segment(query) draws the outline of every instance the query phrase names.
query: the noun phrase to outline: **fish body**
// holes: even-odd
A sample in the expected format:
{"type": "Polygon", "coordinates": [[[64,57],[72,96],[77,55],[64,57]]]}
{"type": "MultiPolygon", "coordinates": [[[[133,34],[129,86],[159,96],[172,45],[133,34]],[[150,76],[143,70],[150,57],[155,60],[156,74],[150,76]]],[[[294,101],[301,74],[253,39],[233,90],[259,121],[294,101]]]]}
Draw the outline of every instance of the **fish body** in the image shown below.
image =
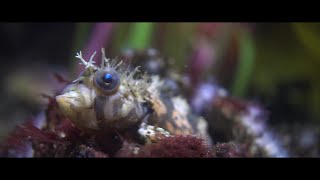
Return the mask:
{"type": "Polygon", "coordinates": [[[206,121],[202,118],[193,115],[186,100],[180,96],[170,93],[170,86],[156,74],[148,74],[140,72],[139,66],[133,67],[128,63],[123,61],[107,59],[104,54],[104,50],[102,48],[102,59],[100,67],[94,65],[93,59],[95,54],[93,54],[88,62],[82,58],[81,51],[76,57],[80,59],[85,68],[84,72],[75,80],[64,88],[60,95],[56,96],[59,107],[62,113],[76,126],[80,129],[90,132],[97,132],[115,130],[119,132],[135,132],[141,136],[149,139],[155,132],[160,133],[166,136],[180,134],[185,135],[200,134],[206,137],[206,121]]]}

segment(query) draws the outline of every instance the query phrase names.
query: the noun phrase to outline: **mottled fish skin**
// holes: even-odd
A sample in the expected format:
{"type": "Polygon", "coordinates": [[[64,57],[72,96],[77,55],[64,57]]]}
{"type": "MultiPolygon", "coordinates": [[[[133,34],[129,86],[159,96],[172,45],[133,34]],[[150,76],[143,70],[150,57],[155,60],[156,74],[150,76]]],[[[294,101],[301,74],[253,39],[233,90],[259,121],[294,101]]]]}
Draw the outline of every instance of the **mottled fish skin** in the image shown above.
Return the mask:
{"type": "Polygon", "coordinates": [[[157,85],[160,95],[151,97],[148,104],[153,111],[152,115],[150,116],[149,123],[150,124],[164,128],[172,134],[182,134],[186,135],[195,134],[199,134],[203,136],[210,141],[209,135],[207,131],[207,122],[203,118],[198,116],[194,114],[189,105],[185,99],[181,97],[181,91],[182,77],[177,75],[174,69],[170,68],[170,60],[172,63],[172,58],[163,57],[156,49],[150,48],[149,49],[139,50],[131,50],[133,49],[126,50],[119,56],[122,58],[131,60],[134,65],[142,64],[142,69],[147,72],[151,75],[159,76],[157,85]],[[183,110],[176,107],[185,107],[183,110]]]}
{"type": "Polygon", "coordinates": [[[150,75],[138,73],[139,67],[133,68],[127,63],[123,63],[123,61],[112,60],[106,59],[102,48],[102,63],[100,67],[95,66],[93,60],[95,53],[88,62],[83,59],[80,52],[77,56],[86,67],[85,71],[74,81],[64,89],[60,95],[56,97],[58,103],[62,113],[72,121],[79,128],[85,130],[106,131],[110,129],[122,130],[124,131],[132,127],[140,127],[136,125],[145,123],[156,128],[160,127],[172,135],[177,134],[189,135],[194,134],[206,134],[205,130],[199,130],[198,125],[198,118],[192,118],[190,108],[186,100],[179,96],[175,96],[164,86],[164,81],[160,79],[158,75],[150,75]]]}
{"type": "Polygon", "coordinates": [[[163,128],[172,134],[190,135],[195,133],[195,129],[194,128],[190,123],[187,114],[188,112],[181,112],[174,107],[180,105],[178,104],[175,105],[172,99],[161,96],[159,97],[155,97],[150,99],[151,106],[154,111],[154,112],[150,118],[149,123],[156,126],[163,128]]]}

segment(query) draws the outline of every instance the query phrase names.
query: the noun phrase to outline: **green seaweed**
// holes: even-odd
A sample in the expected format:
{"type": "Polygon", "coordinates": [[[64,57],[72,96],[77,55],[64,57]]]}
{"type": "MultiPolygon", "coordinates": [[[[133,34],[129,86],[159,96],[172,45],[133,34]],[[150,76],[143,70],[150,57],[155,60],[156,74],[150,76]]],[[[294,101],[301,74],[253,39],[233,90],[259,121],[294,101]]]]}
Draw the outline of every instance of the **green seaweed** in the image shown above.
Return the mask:
{"type": "Polygon", "coordinates": [[[137,49],[142,49],[147,48],[150,46],[152,34],[153,27],[153,23],[134,23],[128,38],[128,40],[124,47],[127,47],[137,49]]]}
{"type": "Polygon", "coordinates": [[[236,70],[235,79],[232,87],[232,91],[233,95],[240,96],[244,96],[248,87],[248,84],[250,80],[251,74],[252,76],[252,71],[255,57],[254,56],[254,43],[251,34],[248,32],[243,30],[239,38],[239,62],[238,66],[236,70]]]}

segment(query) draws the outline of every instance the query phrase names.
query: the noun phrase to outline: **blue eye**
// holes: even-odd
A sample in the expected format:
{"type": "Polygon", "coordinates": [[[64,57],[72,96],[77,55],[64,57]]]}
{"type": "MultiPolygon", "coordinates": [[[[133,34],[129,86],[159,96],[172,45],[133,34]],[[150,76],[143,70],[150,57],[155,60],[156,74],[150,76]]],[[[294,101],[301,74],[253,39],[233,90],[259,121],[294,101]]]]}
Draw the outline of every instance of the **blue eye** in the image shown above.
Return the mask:
{"type": "Polygon", "coordinates": [[[104,82],[109,84],[110,83],[112,82],[113,78],[112,74],[108,73],[105,73],[103,77],[102,78],[104,82]]]}
{"type": "Polygon", "coordinates": [[[94,85],[99,91],[100,92],[106,95],[111,95],[117,92],[118,89],[120,84],[120,80],[118,74],[114,69],[108,68],[100,71],[97,71],[94,76],[94,85]]]}

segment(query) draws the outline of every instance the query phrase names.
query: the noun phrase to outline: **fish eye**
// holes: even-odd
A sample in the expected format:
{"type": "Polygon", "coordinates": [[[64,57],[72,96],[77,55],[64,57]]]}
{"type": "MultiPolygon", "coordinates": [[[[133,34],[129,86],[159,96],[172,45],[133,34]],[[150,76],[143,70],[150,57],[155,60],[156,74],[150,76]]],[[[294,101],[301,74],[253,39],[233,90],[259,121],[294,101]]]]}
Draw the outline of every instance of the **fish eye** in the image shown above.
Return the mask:
{"type": "Polygon", "coordinates": [[[113,78],[112,74],[107,72],[107,73],[104,74],[102,78],[102,79],[104,82],[110,84],[108,83],[112,83],[113,78]]]}
{"type": "Polygon", "coordinates": [[[115,70],[112,69],[109,69],[105,70],[96,72],[95,76],[94,77],[94,86],[103,93],[107,95],[111,95],[115,93],[118,89],[120,84],[120,80],[118,74],[115,70]]]}

